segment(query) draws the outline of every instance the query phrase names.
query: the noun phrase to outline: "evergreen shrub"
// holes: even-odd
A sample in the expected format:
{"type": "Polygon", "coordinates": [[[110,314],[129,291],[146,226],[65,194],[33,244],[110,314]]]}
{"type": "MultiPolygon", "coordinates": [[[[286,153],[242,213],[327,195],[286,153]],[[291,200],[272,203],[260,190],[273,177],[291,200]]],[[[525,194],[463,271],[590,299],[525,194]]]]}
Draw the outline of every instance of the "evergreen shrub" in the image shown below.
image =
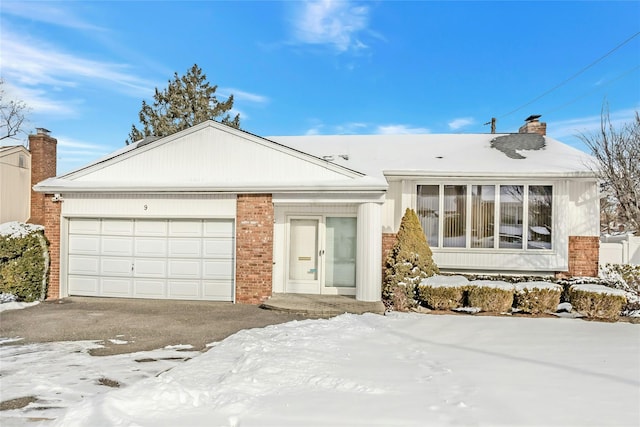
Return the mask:
{"type": "Polygon", "coordinates": [[[418,298],[421,304],[435,310],[449,310],[463,306],[464,300],[464,294],[469,282],[464,276],[433,276],[423,280],[418,286],[418,298]]]}
{"type": "Polygon", "coordinates": [[[607,320],[618,320],[622,309],[627,300],[624,291],[600,285],[572,285],[569,289],[569,298],[573,309],[586,316],[592,318],[607,320]]]}
{"type": "Polygon", "coordinates": [[[469,282],[468,291],[468,306],[478,308],[482,311],[488,312],[503,313],[510,311],[513,304],[515,288],[513,284],[502,281],[477,280],[469,282]]]}
{"type": "Polygon", "coordinates": [[[385,275],[383,283],[383,299],[387,305],[394,309],[403,311],[416,307],[417,303],[416,287],[424,279],[438,273],[438,268],[433,260],[431,251],[415,211],[407,209],[401,221],[396,243],[390,252],[385,264],[385,275]]]}
{"type": "Polygon", "coordinates": [[[519,283],[515,285],[515,289],[514,306],[517,310],[533,314],[545,313],[546,312],[555,313],[557,309],[563,290],[562,286],[548,282],[541,282],[535,281],[529,282],[519,283]]]}
{"type": "Polygon", "coordinates": [[[26,228],[26,233],[19,235],[0,235],[0,294],[11,294],[16,296],[20,301],[31,302],[38,300],[43,300],[46,296],[46,292],[48,264],[48,245],[42,229],[31,226],[26,228]]]}

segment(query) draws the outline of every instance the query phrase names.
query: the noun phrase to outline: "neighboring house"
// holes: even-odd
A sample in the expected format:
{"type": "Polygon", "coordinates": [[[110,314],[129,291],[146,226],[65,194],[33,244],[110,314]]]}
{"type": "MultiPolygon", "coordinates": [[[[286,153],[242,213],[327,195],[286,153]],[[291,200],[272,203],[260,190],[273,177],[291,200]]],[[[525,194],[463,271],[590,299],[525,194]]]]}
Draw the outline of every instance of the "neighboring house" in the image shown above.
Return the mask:
{"type": "Polygon", "coordinates": [[[45,179],[56,175],[56,150],[57,140],[49,136],[49,131],[38,127],[36,135],[29,135],[29,150],[22,145],[6,146],[0,147],[0,223],[15,221],[44,224],[44,195],[32,191],[32,186],[45,179]]]}
{"type": "MultiPolygon", "coordinates": [[[[598,260],[598,188],[586,154],[540,134],[372,135],[261,137],[209,121],[170,136],[132,144],[84,168],[38,183],[36,190],[46,195],[46,232],[51,242],[52,264],[49,299],[70,295],[213,300],[259,303],[274,293],[342,294],[364,301],[380,301],[383,256],[393,244],[405,208],[416,209],[439,266],[444,270],[494,273],[596,275],[598,260]]],[[[540,124],[535,118],[522,127],[521,132],[540,131],[540,124]]]]}
{"type": "Polygon", "coordinates": [[[31,173],[31,155],[24,145],[15,145],[13,146],[0,146],[0,223],[15,221],[25,222],[30,217],[30,195],[31,173]]]}

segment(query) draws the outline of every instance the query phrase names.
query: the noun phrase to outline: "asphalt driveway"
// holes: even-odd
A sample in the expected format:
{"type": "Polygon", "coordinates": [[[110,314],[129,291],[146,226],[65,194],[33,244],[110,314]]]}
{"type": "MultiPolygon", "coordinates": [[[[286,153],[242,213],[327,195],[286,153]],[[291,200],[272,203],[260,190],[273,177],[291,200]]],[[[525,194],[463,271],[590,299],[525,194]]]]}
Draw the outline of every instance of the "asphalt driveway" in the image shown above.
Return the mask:
{"type": "Polygon", "coordinates": [[[20,343],[86,340],[99,340],[104,342],[105,347],[91,351],[92,356],[109,355],[157,349],[168,345],[189,344],[196,350],[205,349],[208,343],[219,341],[243,329],[259,327],[307,318],[302,315],[265,310],[253,305],[234,304],[223,302],[177,301],[82,297],[71,297],[51,302],[45,302],[25,309],[0,312],[0,337],[8,338],[21,337],[20,343]]]}

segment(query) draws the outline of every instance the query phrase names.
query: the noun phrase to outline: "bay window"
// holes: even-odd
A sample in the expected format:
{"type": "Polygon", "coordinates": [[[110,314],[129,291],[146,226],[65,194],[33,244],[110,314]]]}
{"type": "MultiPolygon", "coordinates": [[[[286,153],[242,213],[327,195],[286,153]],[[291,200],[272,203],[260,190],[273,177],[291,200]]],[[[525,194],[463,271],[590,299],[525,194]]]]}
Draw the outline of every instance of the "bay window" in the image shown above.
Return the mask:
{"type": "Polygon", "coordinates": [[[539,185],[517,184],[502,185],[496,184],[455,184],[417,185],[416,211],[430,246],[438,248],[477,248],[531,250],[552,249],[552,209],[553,191],[551,185],[539,185]]]}

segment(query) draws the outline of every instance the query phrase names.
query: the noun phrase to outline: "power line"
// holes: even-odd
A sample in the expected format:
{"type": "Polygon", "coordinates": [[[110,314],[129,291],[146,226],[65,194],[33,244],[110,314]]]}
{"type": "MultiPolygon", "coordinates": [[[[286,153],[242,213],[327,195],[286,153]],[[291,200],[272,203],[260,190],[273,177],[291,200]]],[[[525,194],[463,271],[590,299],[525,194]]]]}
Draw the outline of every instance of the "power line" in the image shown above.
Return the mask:
{"type": "Polygon", "coordinates": [[[501,119],[502,119],[512,114],[537,101],[552,92],[564,85],[578,76],[601,61],[626,44],[639,35],[640,35],[640,32],[637,32],[602,56],[597,59],[557,85],[546,91],[532,100],[509,112],[499,117],[501,119]]]}
{"type": "Polygon", "coordinates": [[[587,92],[549,111],[545,111],[544,114],[547,115],[562,109],[575,102],[599,90],[604,87],[617,81],[625,77],[635,71],[640,69],[640,65],[638,65],[612,79],[603,83],[593,90],[587,92]]]}

